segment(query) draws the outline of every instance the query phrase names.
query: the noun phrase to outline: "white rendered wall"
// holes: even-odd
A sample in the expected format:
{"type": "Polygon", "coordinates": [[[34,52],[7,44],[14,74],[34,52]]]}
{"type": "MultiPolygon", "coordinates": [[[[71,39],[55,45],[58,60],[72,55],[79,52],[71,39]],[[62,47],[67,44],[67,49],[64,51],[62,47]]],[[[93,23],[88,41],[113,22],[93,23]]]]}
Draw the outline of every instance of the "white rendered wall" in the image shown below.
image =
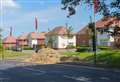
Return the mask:
{"type": "Polygon", "coordinates": [[[62,36],[58,36],[58,48],[66,48],[68,44],[69,43],[73,43],[73,46],[76,46],[76,36],[72,36],[74,37],[69,39],[67,38],[63,38],[62,36]]]}

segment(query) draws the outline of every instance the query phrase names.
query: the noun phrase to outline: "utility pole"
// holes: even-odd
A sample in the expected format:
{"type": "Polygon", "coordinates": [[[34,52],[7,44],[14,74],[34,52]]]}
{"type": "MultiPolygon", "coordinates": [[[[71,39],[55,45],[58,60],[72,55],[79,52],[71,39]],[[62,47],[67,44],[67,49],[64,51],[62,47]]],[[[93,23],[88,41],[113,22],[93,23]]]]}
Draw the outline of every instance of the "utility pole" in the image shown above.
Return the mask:
{"type": "Polygon", "coordinates": [[[90,20],[89,27],[92,31],[92,49],[94,53],[94,65],[96,65],[97,61],[97,51],[96,53],[97,49],[97,36],[95,24],[95,20],[93,23],[92,18],[90,15],[90,20]]]}
{"type": "Polygon", "coordinates": [[[94,58],[94,63],[96,66],[97,60],[97,39],[96,32],[95,21],[93,24],[93,46],[94,58]]]}

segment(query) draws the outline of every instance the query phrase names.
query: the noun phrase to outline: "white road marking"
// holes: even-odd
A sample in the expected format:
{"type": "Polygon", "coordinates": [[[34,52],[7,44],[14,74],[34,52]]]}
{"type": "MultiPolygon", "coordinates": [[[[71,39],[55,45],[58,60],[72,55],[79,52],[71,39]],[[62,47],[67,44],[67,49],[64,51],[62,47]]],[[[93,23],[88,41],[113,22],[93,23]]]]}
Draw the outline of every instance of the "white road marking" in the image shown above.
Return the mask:
{"type": "Polygon", "coordinates": [[[84,82],[91,82],[89,78],[83,77],[75,77],[66,75],[62,76],[69,79],[71,79],[84,82]]]}
{"type": "Polygon", "coordinates": [[[9,78],[0,78],[0,82],[4,82],[4,80],[9,80],[9,78]]]}
{"type": "Polygon", "coordinates": [[[31,73],[34,75],[44,75],[46,73],[31,73]]]}
{"type": "Polygon", "coordinates": [[[100,79],[106,80],[110,80],[110,78],[106,77],[101,77],[100,79]]]}

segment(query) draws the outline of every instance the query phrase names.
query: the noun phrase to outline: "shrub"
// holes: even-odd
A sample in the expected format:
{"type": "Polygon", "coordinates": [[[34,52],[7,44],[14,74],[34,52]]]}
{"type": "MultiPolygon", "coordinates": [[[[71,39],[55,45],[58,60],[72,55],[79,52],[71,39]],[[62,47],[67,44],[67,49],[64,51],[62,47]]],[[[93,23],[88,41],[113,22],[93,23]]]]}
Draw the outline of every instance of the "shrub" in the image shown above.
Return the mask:
{"type": "Polygon", "coordinates": [[[97,48],[101,50],[110,50],[112,48],[108,46],[98,46],[97,48]]]}
{"type": "Polygon", "coordinates": [[[77,46],[77,48],[84,47],[90,47],[87,45],[81,45],[77,46]]]}
{"type": "Polygon", "coordinates": [[[33,50],[33,48],[26,46],[25,47],[24,45],[23,50],[33,50]]]}
{"type": "Polygon", "coordinates": [[[72,45],[69,45],[65,48],[70,49],[72,49],[76,47],[72,45]]]}
{"type": "Polygon", "coordinates": [[[76,49],[77,52],[82,52],[89,51],[89,47],[77,47],[77,51],[76,49]]]}

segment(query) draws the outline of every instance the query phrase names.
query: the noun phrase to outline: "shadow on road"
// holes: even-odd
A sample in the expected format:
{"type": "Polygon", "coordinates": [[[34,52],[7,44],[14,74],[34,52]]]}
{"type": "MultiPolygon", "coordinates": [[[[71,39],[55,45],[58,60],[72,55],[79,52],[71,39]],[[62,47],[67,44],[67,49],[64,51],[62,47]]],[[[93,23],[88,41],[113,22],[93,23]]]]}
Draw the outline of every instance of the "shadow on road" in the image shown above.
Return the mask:
{"type": "Polygon", "coordinates": [[[72,66],[60,64],[56,64],[40,65],[27,65],[24,63],[19,63],[19,65],[15,67],[5,69],[0,71],[0,82],[119,82],[120,80],[120,73],[115,72],[111,71],[93,69],[81,67],[72,66]]]}

